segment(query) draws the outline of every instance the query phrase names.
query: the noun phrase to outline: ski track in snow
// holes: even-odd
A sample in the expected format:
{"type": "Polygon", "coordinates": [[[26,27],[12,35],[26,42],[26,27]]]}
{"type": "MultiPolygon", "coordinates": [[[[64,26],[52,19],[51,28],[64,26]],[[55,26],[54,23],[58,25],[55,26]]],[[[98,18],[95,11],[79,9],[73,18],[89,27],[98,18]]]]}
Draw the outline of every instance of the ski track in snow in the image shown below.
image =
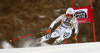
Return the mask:
{"type": "MultiPolygon", "coordinates": [[[[32,40],[29,40],[25,41],[25,42],[23,46],[25,48],[29,48],[30,46],[29,45],[34,41],[32,40]]],[[[42,42],[44,43],[41,43],[40,47],[43,46],[51,46],[49,44],[42,42]]]]}

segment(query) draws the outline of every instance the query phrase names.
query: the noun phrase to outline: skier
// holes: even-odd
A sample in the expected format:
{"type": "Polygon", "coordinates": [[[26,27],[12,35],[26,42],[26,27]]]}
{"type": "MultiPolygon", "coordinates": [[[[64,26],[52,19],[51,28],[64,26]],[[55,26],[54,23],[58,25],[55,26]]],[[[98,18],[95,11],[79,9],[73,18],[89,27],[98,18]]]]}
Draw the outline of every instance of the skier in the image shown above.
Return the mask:
{"type": "Polygon", "coordinates": [[[54,41],[54,44],[59,44],[60,43],[65,39],[70,37],[72,33],[72,29],[75,28],[74,39],[77,39],[77,36],[79,32],[79,27],[78,26],[79,24],[76,17],[74,16],[74,12],[75,12],[73,8],[69,8],[66,10],[66,14],[64,14],[60,16],[54,21],[52,23],[47,31],[48,34],[42,37],[41,38],[40,40],[35,43],[38,44],[39,44],[50,39],[51,38],[60,37],[58,38],[54,41]],[[55,24],[59,22],[60,20],[61,22],[61,24],[54,30],[55,31],[51,33],[51,31],[55,24]]]}

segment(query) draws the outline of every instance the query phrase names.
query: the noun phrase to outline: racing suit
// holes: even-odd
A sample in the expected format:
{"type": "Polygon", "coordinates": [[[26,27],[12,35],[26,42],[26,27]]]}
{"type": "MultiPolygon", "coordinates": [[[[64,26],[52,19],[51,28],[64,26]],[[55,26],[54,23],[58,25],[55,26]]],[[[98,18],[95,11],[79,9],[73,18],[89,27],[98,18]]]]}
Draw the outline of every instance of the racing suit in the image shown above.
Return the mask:
{"type": "Polygon", "coordinates": [[[77,36],[79,32],[79,24],[76,17],[74,16],[73,15],[72,19],[68,20],[67,15],[63,14],[64,15],[60,15],[57,19],[52,22],[49,28],[53,28],[55,24],[59,22],[60,20],[61,22],[61,24],[54,30],[55,31],[50,34],[48,34],[42,37],[41,40],[44,41],[49,40],[51,38],[60,37],[58,38],[57,38],[55,42],[59,40],[59,42],[63,41],[65,39],[70,37],[72,33],[72,29],[75,28],[75,32],[74,32],[76,35],[77,36]]]}

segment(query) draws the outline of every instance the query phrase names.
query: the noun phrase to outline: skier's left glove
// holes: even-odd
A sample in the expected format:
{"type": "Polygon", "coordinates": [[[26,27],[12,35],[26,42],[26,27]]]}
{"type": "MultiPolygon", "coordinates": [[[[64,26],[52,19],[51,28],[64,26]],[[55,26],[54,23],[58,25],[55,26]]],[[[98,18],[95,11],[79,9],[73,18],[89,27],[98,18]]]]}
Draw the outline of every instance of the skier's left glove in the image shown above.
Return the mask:
{"type": "Polygon", "coordinates": [[[51,29],[48,29],[47,32],[48,34],[51,33],[51,29]]]}

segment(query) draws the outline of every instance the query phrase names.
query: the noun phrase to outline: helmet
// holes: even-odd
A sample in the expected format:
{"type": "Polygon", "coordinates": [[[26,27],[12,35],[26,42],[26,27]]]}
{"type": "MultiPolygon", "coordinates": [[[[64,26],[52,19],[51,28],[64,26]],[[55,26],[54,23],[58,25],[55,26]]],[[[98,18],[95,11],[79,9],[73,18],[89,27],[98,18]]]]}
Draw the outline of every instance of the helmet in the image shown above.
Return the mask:
{"type": "Polygon", "coordinates": [[[73,8],[68,8],[66,11],[66,15],[69,14],[73,14],[73,16],[75,12],[73,8]]]}

